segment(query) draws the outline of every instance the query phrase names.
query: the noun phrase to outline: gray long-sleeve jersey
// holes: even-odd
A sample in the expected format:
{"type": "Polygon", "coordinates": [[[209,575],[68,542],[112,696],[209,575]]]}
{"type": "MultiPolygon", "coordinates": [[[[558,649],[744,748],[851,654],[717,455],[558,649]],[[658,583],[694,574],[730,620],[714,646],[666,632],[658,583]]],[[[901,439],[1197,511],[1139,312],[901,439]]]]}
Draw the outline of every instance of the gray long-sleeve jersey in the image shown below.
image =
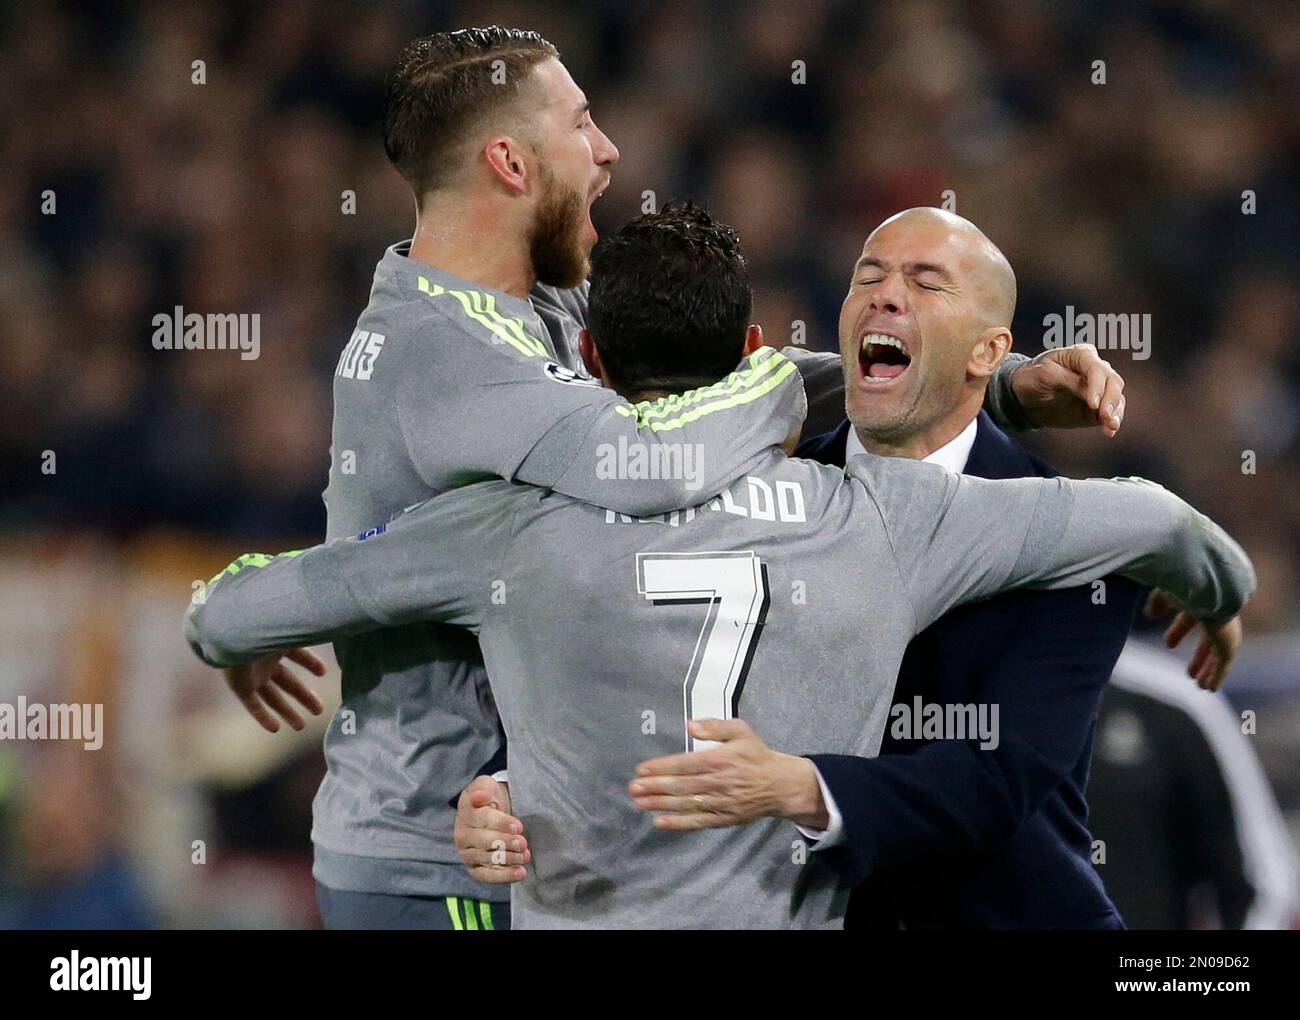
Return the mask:
{"type": "Polygon", "coordinates": [[[831,869],[801,847],[787,824],[770,819],[745,827],[681,834],[661,832],[634,808],[625,788],[639,760],[689,748],[685,719],[739,716],[777,749],[871,755],[878,752],[900,660],[910,639],[953,605],[1015,586],[1065,587],[1118,571],[1170,591],[1200,615],[1222,617],[1238,612],[1254,585],[1252,566],[1233,540],[1178,498],[1149,482],[1033,478],[989,482],[909,460],[855,457],[845,473],[774,454],[708,504],[650,519],[632,519],[529,486],[493,481],[441,495],[367,535],[272,559],[247,557],[231,565],[186,618],[190,644],[211,665],[235,664],[277,648],[331,639],[379,626],[459,625],[477,633],[510,745],[512,799],[534,851],[530,877],[512,888],[513,922],[521,927],[824,927],[840,925],[848,893],[831,869]]]}
{"type": "MultiPolygon", "coordinates": [[[[436,493],[487,478],[517,478],[620,510],[641,513],[681,506],[721,490],[804,418],[805,398],[794,364],[774,351],[761,351],[718,385],[684,395],[671,409],[634,406],[591,381],[577,360],[577,333],[585,316],[586,292],[537,287],[530,301],[486,289],[408,258],[409,244],[390,248],[377,267],[371,297],[336,365],[330,479],[325,495],[329,539],[352,535],[436,493]],[[620,446],[653,452],[660,465],[689,450],[691,473],[647,470],[638,477],[610,477],[599,470],[604,452],[620,446]]],[[[500,747],[501,733],[479,650],[472,636],[450,628],[424,624],[344,638],[334,644],[342,672],[342,700],[324,738],[327,770],[313,805],[314,874],[322,883],[340,890],[505,899],[505,890],[475,883],[461,867],[451,836],[455,815],[449,803],[500,747]]]]}
{"type": "MultiPolygon", "coordinates": [[[[787,357],[765,349],[720,384],[655,404],[634,406],[591,382],[577,356],[577,332],[585,320],[586,286],[569,292],[538,286],[529,302],[479,286],[410,259],[408,242],[389,249],[376,269],[371,297],[339,359],[335,374],[330,481],[325,493],[329,539],[353,535],[432,495],[489,477],[517,478],[626,513],[643,514],[685,507],[715,494],[749,470],[803,418],[807,387],[808,430],[826,429],[844,413],[839,357],[791,349],[787,357]]],[[[341,704],[324,737],[327,772],[313,805],[316,878],[337,890],[505,898],[505,889],[474,883],[461,866],[451,838],[454,815],[449,803],[501,746],[497,717],[476,643],[462,631],[423,624],[348,637],[334,643],[343,674],[341,704]]],[[[1005,366],[989,389],[989,409],[1003,421],[1016,418],[1010,378],[1017,361],[1005,366]]]]}

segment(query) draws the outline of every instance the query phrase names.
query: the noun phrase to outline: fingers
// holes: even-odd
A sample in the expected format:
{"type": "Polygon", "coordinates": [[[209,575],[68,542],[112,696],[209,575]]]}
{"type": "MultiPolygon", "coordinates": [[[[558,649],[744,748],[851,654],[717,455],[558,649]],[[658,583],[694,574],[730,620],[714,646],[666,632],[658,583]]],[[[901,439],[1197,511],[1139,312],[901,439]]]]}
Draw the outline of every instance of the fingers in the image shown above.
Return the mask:
{"type": "Polygon", "coordinates": [[[1205,633],[1188,665],[1188,672],[1197,682],[1201,688],[1211,691],[1219,690],[1231,669],[1242,643],[1242,631],[1239,617],[1223,621],[1202,623],[1205,633]]]}
{"type": "Polygon", "coordinates": [[[259,687],[257,694],[296,731],[302,731],[305,727],[305,723],[300,715],[294,709],[276,686],[268,682],[259,687]]]}
{"type": "Polygon", "coordinates": [[[722,806],[717,798],[701,794],[691,795],[650,795],[634,797],[634,803],[641,811],[671,814],[718,813],[718,809],[722,806]]]}
{"type": "Polygon", "coordinates": [[[526,868],[522,866],[502,867],[491,865],[476,865],[468,867],[468,873],[479,882],[491,885],[513,884],[526,878],[527,874],[526,868]]]}
{"type": "Polygon", "coordinates": [[[463,819],[467,829],[488,831],[493,833],[493,839],[505,836],[522,836],[524,828],[520,820],[500,810],[496,807],[490,805],[481,807],[458,810],[458,817],[463,819]]]}
{"type": "Polygon", "coordinates": [[[252,717],[268,732],[277,733],[280,728],[279,716],[295,730],[302,731],[306,724],[301,716],[286,698],[286,693],[314,715],[323,714],[324,705],[317,693],[286,666],[286,659],[299,665],[316,675],[324,675],[327,666],[315,653],[303,648],[271,653],[254,663],[225,670],[226,682],[252,717]]]}
{"type": "MultiPolygon", "coordinates": [[[[1124,379],[1103,360],[1089,375],[1097,374],[1102,391],[1098,407],[1099,420],[1104,432],[1109,438],[1117,434],[1121,425],[1125,408],[1125,399],[1123,395],[1124,379]]],[[[1096,384],[1090,379],[1090,388],[1096,384]]]]}
{"type": "Polygon", "coordinates": [[[1069,367],[1076,373],[1075,388],[1080,398],[1091,411],[1099,410],[1104,389],[1104,378],[1094,372],[1100,362],[1100,358],[1092,344],[1080,343],[1067,348],[1069,367]]]}
{"type": "Polygon", "coordinates": [[[1216,654],[1212,656],[1204,671],[1202,676],[1198,676],[1198,682],[1201,687],[1210,691],[1217,691],[1221,686],[1230,668],[1230,661],[1226,661],[1216,654]]]}
{"type": "Polygon", "coordinates": [[[1207,667],[1211,662],[1214,652],[1213,644],[1207,636],[1200,641],[1197,648],[1189,662],[1187,667],[1189,675],[1201,682],[1207,667]]]}
{"type": "Polygon", "coordinates": [[[1121,426],[1126,408],[1123,377],[1105,360],[1099,354],[1095,346],[1088,343],[1079,343],[1063,349],[1061,359],[1064,365],[1075,373],[1075,393],[1096,416],[1095,420],[1107,437],[1115,437],[1121,426]]]}
{"type": "Polygon", "coordinates": [[[1216,691],[1220,688],[1230,671],[1242,644],[1243,634],[1240,618],[1233,618],[1226,621],[1206,625],[1208,653],[1205,662],[1196,673],[1198,684],[1205,689],[1216,691]]]}
{"type": "Polygon", "coordinates": [[[1169,614],[1175,607],[1173,600],[1164,592],[1158,589],[1152,589],[1143,608],[1143,615],[1151,619],[1159,619],[1169,614]]]}
{"type": "Polygon", "coordinates": [[[680,797],[688,797],[719,792],[720,785],[715,775],[669,775],[667,776],[639,777],[630,783],[628,789],[634,800],[642,798],[671,796],[680,797]]]}
{"type": "Polygon", "coordinates": [[[725,753],[715,749],[705,751],[689,752],[643,761],[637,767],[637,775],[643,777],[669,775],[695,775],[714,772],[724,765],[727,760],[725,753]]]}
{"type": "Polygon", "coordinates": [[[314,715],[321,715],[324,710],[324,704],[315,691],[302,679],[283,666],[276,669],[270,677],[272,681],[314,715]]]}
{"type": "Polygon", "coordinates": [[[1227,671],[1227,663],[1208,637],[1199,646],[1188,666],[1188,673],[1196,680],[1199,687],[1211,691],[1219,690],[1227,671]]]}
{"type": "Polygon", "coordinates": [[[762,813],[749,810],[734,797],[719,790],[716,780],[674,776],[635,780],[628,785],[635,805],[640,811],[656,813],[653,822],[657,828],[677,831],[734,826],[754,821],[762,813]]]}
{"type": "Polygon", "coordinates": [[[256,691],[244,693],[237,693],[237,697],[252,717],[266,730],[271,733],[277,733],[280,727],[279,722],[263,704],[256,691]]]}
{"type": "Polygon", "coordinates": [[[722,816],[713,814],[699,813],[692,814],[661,814],[654,816],[653,823],[656,828],[665,831],[691,831],[708,828],[718,828],[729,827],[732,823],[722,816]]]}
{"type": "Polygon", "coordinates": [[[1198,621],[1185,612],[1180,611],[1164,634],[1164,641],[1170,649],[1177,647],[1184,637],[1196,627],[1198,621]]]}
{"type": "Polygon", "coordinates": [[[472,877],[487,884],[508,884],[522,880],[527,874],[525,866],[531,861],[531,851],[523,834],[523,822],[500,810],[501,784],[487,776],[479,776],[463,791],[459,800],[453,837],[460,856],[472,877]]]}
{"type": "Polygon", "coordinates": [[[467,867],[501,867],[508,868],[521,867],[531,862],[531,850],[527,848],[520,850],[510,850],[513,841],[498,837],[488,841],[482,846],[476,845],[460,848],[460,856],[467,867]]]}
{"type": "MultiPolygon", "coordinates": [[[[637,766],[637,776],[672,775],[691,775],[715,772],[736,762],[740,748],[729,749],[723,747],[702,751],[687,752],[644,761],[637,766]]],[[[725,743],[754,737],[752,729],[742,720],[705,719],[689,721],[688,726],[689,733],[697,739],[725,743]]]]}
{"type": "Polygon", "coordinates": [[[1094,345],[1088,344],[1077,344],[1069,349],[1074,352],[1074,367],[1082,378],[1081,395],[1090,409],[1096,412],[1098,422],[1108,436],[1114,436],[1120,428],[1125,407],[1123,395],[1124,379],[1108,362],[1101,358],[1094,345]]]}
{"type": "Polygon", "coordinates": [[[1108,438],[1114,438],[1118,433],[1122,424],[1126,406],[1126,399],[1121,395],[1116,402],[1103,397],[1103,408],[1104,416],[1101,423],[1103,434],[1108,438]]]}
{"type": "Polygon", "coordinates": [[[474,778],[462,793],[458,805],[458,810],[463,810],[463,805],[467,803],[470,808],[481,808],[490,804],[498,808],[503,807],[502,786],[490,776],[481,775],[474,778]]]}
{"type": "Polygon", "coordinates": [[[305,648],[297,648],[288,650],[284,653],[287,658],[308,670],[316,676],[324,676],[327,671],[326,663],[315,653],[305,648]]]}
{"type": "Polygon", "coordinates": [[[752,731],[747,723],[739,719],[726,720],[720,719],[701,719],[688,722],[688,728],[692,736],[697,739],[721,742],[745,738],[752,735],[752,731]]]}
{"type": "Polygon", "coordinates": [[[1197,672],[1196,679],[1199,687],[1205,690],[1213,692],[1218,690],[1226,673],[1226,669],[1217,655],[1211,655],[1204,666],[1197,672]]]}

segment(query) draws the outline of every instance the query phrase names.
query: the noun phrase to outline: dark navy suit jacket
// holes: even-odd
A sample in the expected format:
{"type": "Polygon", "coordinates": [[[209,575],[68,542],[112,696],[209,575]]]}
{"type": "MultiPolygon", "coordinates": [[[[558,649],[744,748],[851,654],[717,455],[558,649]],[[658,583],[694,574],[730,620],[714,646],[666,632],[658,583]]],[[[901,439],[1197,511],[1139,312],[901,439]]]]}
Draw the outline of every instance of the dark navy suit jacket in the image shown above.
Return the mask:
{"type": "MultiPolygon", "coordinates": [[[[918,694],[925,703],[999,705],[999,747],[982,751],[976,741],[898,739],[891,733],[893,714],[878,758],[811,755],[843,815],[846,844],[822,852],[856,884],[845,927],[970,928],[1123,928],[1092,862],[1085,794],[1099,700],[1128,634],[1141,589],[1129,579],[1111,575],[1101,590],[1090,586],[1053,591],[1015,591],[956,608],[911,641],[902,662],[893,704],[912,706],[918,694]]],[[[1002,433],[983,412],[964,473],[994,479],[1057,474],[1002,433]]],[[[801,445],[798,456],[843,466],[849,422],[801,445]]]]}

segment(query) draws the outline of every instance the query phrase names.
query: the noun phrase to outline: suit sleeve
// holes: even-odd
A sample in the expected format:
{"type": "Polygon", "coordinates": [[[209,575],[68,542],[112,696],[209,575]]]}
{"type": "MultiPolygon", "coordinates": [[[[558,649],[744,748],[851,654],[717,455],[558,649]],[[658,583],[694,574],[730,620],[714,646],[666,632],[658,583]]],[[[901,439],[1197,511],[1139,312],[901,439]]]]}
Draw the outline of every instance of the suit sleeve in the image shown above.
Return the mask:
{"type": "Polygon", "coordinates": [[[426,485],[440,491],[491,477],[528,482],[618,512],[642,516],[697,504],[717,494],[753,467],[803,421],[807,403],[796,366],[772,348],[761,348],[718,383],[656,401],[634,404],[557,364],[539,343],[514,332],[514,320],[489,322],[495,331],[443,317],[405,345],[403,356],[381,366],[396,376],[397,416],[410,456],[426,485]]]}
{"type": "Polygon", "coordinates": [[[842,755],[810,755],[839,808],[844,825],[844,844],[830,857],[852,882],[860,882],[876,869],[903,863],[924,853],[978,851],[1011,837],[1075,767],[1087,744],[1100,697],[1123,646],[1138,596],[1137,586],[1122,578],[1107,578],[1106,603],[1095,604],[1091,587],[1019,594],[980,609],[984,612],[1020,612],[1015,638],[991,664],[971,700],[998,708],[997,746],[981,747],[978,741],[937,740],[911,753],[868,758],[842,755]]]}
{"type": "Polygon", "coordinates": [[[1020,587],[1059,588],[1084,584],[1114,572],[1169,592],[1198,617],[1222,619],[1237,615],[1255,588],[1253,567],[1240,546],[1214,523],[1162,487],[1139,479],[1104,479],[1026,478],[991,480],[955,474],[936,465],[895,458],[860,456],[850,459],[848,472],[866,486],[880,513],[906,590],[910,595],[918,633],[956,604],[987,597],[1001,590],[1020,587]]]}
{"type": "Polygon", "coordinates": [[[461,626],[478,631],[509,549],[512,518],[527,490],[498,481],[460,489],[416,505],[389,524],[358,536],[280,555],[248,554],[231,563],[207,585],[201,602],[190,606],[185,619],[185,637],[196,655],[211,666],[226,667],[250,662],[274,650],[323,643],[368,630],[426,620],[461,626]]]}

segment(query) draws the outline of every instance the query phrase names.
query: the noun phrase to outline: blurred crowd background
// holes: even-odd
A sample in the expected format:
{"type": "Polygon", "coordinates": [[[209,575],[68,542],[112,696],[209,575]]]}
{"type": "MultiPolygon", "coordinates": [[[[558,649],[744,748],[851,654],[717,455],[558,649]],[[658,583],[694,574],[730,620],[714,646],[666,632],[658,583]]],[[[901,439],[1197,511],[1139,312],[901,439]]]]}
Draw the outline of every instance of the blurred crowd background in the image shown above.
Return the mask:
{"type": "Polygon", "coordinates": [[[302,735],[262,735],[182,646],[179,617],[192,586],[240,551],[298,546],[323,536],[332,372],[385,246],[410,235],[413,202],[383,157],[378,128],[383,77],[404,41],[435,30],[494,23],[534,28],[554,42],[623,157],[595,214],[603,232],[639,213],[646,198],[694,197],[739,229],[751,266],[758,320],[778,346],[805,327],[807,344],[829,350],[848,272],[870,227],[897,209],[949,200],[1006,251],[1020,278],[1016,349],[1040,352],[1048,313],[1151,313],[1150,358],[1108,355],[1128,381],[1128,418],[1112,443],[1092,433],[1036,435],[1029,441],[1070,475],[1143,474],[1175,489],[1228,527],[1255,558],[1261,585],[1246,622],[1253,641],[1231,695],[1260,714],[1257,748],[1285,809],[1300,809],[1300,364],[1294,339],[1300,308],[1300,117],[1300,17],[1291,3],[1199,2],[656,2],[142,2],[8,3],[0,17],[0,325],[0,698],[105,703],[105,749],[0,744],[0,923],[311,925],[309,803],[320,775],[319,726],[302,735]],[[151,318],[179,304],[188,312],[261,313],[261,356],[153,350],[151,318]]]}

